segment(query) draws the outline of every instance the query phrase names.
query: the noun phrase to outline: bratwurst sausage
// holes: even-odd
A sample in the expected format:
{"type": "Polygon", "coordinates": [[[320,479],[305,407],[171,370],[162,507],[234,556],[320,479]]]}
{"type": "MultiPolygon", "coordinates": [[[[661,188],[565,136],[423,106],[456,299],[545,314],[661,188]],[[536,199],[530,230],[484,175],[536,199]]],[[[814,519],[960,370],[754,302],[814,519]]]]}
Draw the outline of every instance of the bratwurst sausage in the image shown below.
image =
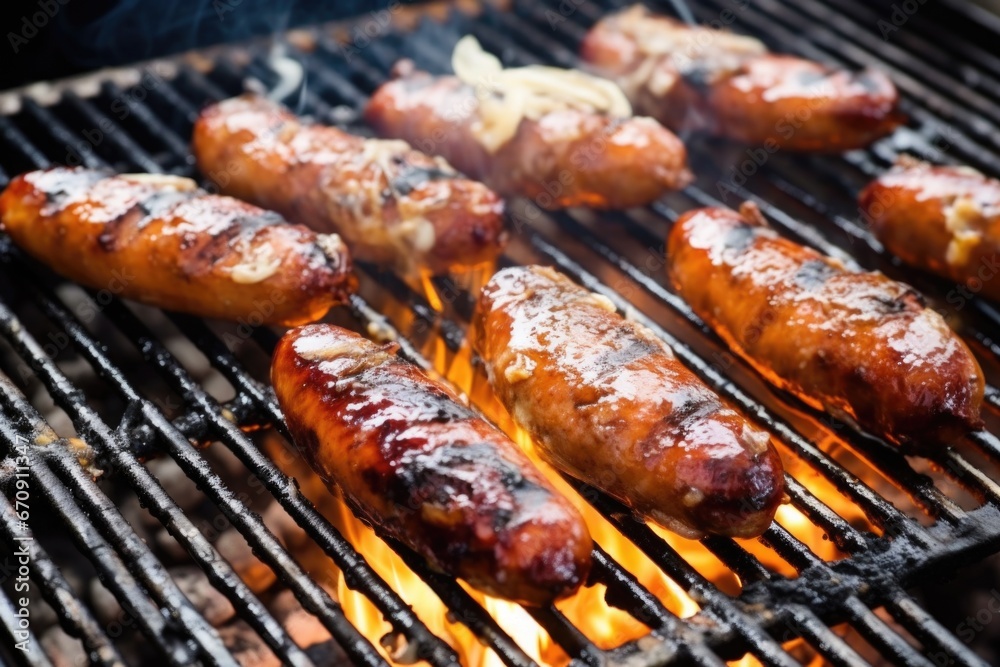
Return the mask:
{"type": "Polygon", "coordinates": [[[575,71],[541,67],[505,69],[467,36],[456,49],[455,68],[465,77],[435,76],[415,70],[407,60],[396,65],[397,79],[377,88],[366,109],[365,120],[384,136],[404,139],[430,153],[442,156],[468,175],[481,179],[503,195],[531,197],[541,208],[556,209],[572,206],[625,208],[647,204],[669,190],[681,189],[692,180],[686,166],[686,150],[680,140],[652,118],[631,118],[627,101],[613,84],[575,71]],[[497,90],[477,88],[474,81],[496,82],[497,90]]]}
{"type": "Polygon", "coordinates": [[[570,502],[558,494],[508,437],[460,402],[455,394],[397,356],[394,344],[379,346],[348,330],[329,325],[311,325],[288,332],[276,348],[272,365],[272,383],[295,442],[312,467],[330,487],[339,486],[344,498],[362,519],[412,548],[438,568],[489,594],[529,604],[545,604],[576,591],[589,570],[592,542],[583,519],[570,502]]]}
{"type": "Polygon", "coordinates": [[[336,232],[342,236],[356,259],[384,264],[409,273],[422,269],[437,273],[490,261],[498,255],[506,241],[503,201],[483,184],[463,178],[446,161],[417,152],[404,142],[362,138],[332,127],[305,123],[283,107],[262,97],[242,96],[205,108],[194,127],[193,148],[200,170],[216,183],[223,192],[280,212],[288,218],[322,232],[336,232]]]}
{"type": "Polygon", "coordinates": [[[336,234],[318,234],[302,226],[287,224],[279,215],[228,197],[205,194],[191,179],[152,174],[114,175],[103,171],[60,167],[18,175],[0,197],[0,219],[4,231],[26,252],[68,278],[95,289],[105,289],[146,304],[201,316],[268,324],[296,325],[320,319],[334,304],[343,303],[356,286],[347,249],[336,234]]]}
{"type": "Polygon", "coordinates": [[[967,298],[976,292],[1000,302],[1000,280],[993,280],[1000,272],[1000,182],[968,167],[936,166],[914,160],[908,160],[873,181],[860,195],[860,205],[874,233],[887,249],[907,263],[957,282],[969,290],[959,298],[967,298]]]}
{"type": "Polygon", "coordinates": [[[935,311],[926,307],[920,293],[879,273],[849,271],[838,261],[776,235],[753,204],[744,204],[740,212],[715,207],[686,212],[674,225],[668,240],[668,272],[677,290],[701,318],[770,382],[792,393],[810,405],[857,424],[894,443],[922,446],[942,444],[981,424],[979,413],[984,391],[984,375],[970,350],[935,311]]]}
{"type": "Polygon", "coordinates": [[[676,132],[700,131],[767,148],[831,152],[863,147],[894,130],[904,119],[898,111],[898,92],[886,75],[873,69],[854,73],[792,56],[773,54],[757,39],[710,28],[685,24],[637,5],[599,20],[582,41],[581,56],[593,69],[619,83],[638,113],[649,114],[676,132]]]}
{"type": "Polygon", "coordinates": [[[647,517],[689,538],[709,533],[742,537],[758,536],[767,529],[784,494],[782,463],[766,432],[755,429],[696,378],[651,331],[618,315],[610,302],[579,287],[550,268],[535,266],[505,269],[496,274],[482,291],[477,314],[477,349],[485,362],[493,390],[518,424],[532,434],[541,454],[558,468],[611,494],[647,517]]]}

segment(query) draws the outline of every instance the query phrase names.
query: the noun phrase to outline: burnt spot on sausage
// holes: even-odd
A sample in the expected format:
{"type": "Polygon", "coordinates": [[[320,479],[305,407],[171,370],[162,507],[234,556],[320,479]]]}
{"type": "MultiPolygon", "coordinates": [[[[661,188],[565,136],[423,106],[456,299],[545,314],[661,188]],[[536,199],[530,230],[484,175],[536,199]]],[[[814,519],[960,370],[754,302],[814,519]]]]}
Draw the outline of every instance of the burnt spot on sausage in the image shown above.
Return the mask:
{"type": "Polygon", "coordinates": [[[615,341],[620,343],[620,346],[615,347],[600,355],[595,361],[595,365],[600,369],[609,372],[617,372],[622,367],[633,361],[643,358],[652,354],[663,354],[663,349],[657,343],[636,336],[635,330],[627,324],[622,324],[614,329],[613,336],[615,341]]]}
{"type": "Polygon", "coordinates": [[[138,224],[136,228],[140,229],[154,220],[167,217],[176,206],[197,196],[205,194],[201,191],[189,191],[159,190],[153,192],[143,201],[138,204],[145,216],[138,224]]]}
{"type": "Polygon", "coordinates": [[[199,275],[209,272],[215,264],[232,252],[232,241],[244,230],[238,224],[230,224],[212,236],[204,235],[204,242],[198,247],[198,240],[186,251],[186,256],[182,258],[180,263],[182,271],[188,275],[199,275]]]}
{"type": "Polygon", "coordinates": [[[286,222],[282,216],[274,211],[261,210],[252,214],[235,218],[232,224],[239,227],[242,232],[255,232],[261,228],[286,222]]]}
{"type": "Polygon", "coordinates": [[[145,217],[145,212],[141,204],[137,203],[124,212],[104,224],[102,233],[97,238],[98,247],[107,252],[112,252],[127,245],[130,232],[137,228],[139,221],[145,217]]]}
{"type": "Polygon", "coordinates": [[[133,235],[155,220],[163,218],[177,205],[197,195],[196,191],[182,191],[164,190],[150,192],[144,199],[138,202],[120,215],[108,221],[104,224],[102,233],[97,237],[98,247],[107,252],[116,251],[127,245],[133,235]]]}
{"type": "Polygon", "coordinates": [[[694,443],[699,440],[699,428],[716,413],[723,408],[722,404],[705,389],[694,386],[684,386],[674,396],[671,405],[662,405],[662,416],[656,421],[638,444],[638,449],[651,461],[659,455],[665,454],[671,447],[664,447],[665,443],[685,442],[694,443]]]}
{"type": "Polygon", "coordinates": [[[853,81],[859,85],[868,93],[875,95],[885,93],[884,88],[883,79],[876,75],[873,70],[866,69],[856,73],[852,77],[853,81]]]}
{"type": "Polygon", "coordinates": [[[806,88],[823,84],[827,80],[837,72],[834,68],[825,68],[818,70],[804,69],[797,71],[795,77],[796,83],[806,88]]]}
{"type": "Polygon", "coordinates": [[[475,414],[468,408],[458,403],[442,390],[420,381],[409,372],[400,372],[399,365],[408,371],[407,362],[398,359],[394,359],[376,367],[363,367],[357,374],[341,376],[342,381],[352,377],[357,384],[366,388],[363,392],[366,400],[353,412],[350,421],[360,424],[372,420],[382,408],[382,404],[373,399],[380,397],[390,398],[394,405],[405,406],[408,417],[408,423],[434,423],[475,418],[475,414]]]}
{"type": "MultiPolygon", "coordinates": [[[[392,499],[405,505],[410,498],[446,506],[463,497],[470,498],[485,491],[490,485],[499,485],[503,493],[513,494],[529,483],[518,468],[498,454],[495,445],[487,442],[470,443],[448,443],[428,452],[417,450],[409,450],[401,457],[398,465],[394,467],[394,491],[400,493],[392,499]]],[[[498,518],[501,524],[509,517],[510,511],[505,509],[498,518]]]]}
{"type": "Polygon", "coordinates": [[[821,259],[813,259],[803,262],[793,277],[795,284],[805,290],[814,290],[823,286],[828,279],[840,273],[839,270],[821,259]]]}
{"type": "Polygon", "coordinates": [[[44,171],[36,178],[33,184],[44,195],[46,202],[44,213],[49,216],[62,210],[68,202],[89,191],[94,185],[100,181],[113,176],[113,171],[100,169],[70,169],[59,167],[44,171]]]}
{"type": "Polygon", "coordinates": [[[757,228],[747,224],[738,224],[727,231],[723,240],[723,249],[741,252],[747,249],[752,243],[756,237],[757,233],[757,228]]]}
{"type": "Polygon", "coordinates": [[[533,504],[527,495],[539,493],[547,497],[549,492],[524,476],[515,464],[500,455],[495,444],[489,442],[445,443],[429,452],[413,447],[402,455],[397,465],[390,468],[388,474],[369,477],[374,489],[387,495],[392,502],[402,508],[420,514],[429,544],[433,544],[436,556],[446,565],[454,567],[470,553],[491,549],[504,539],[504,532],[523,507],[533,504]]]}
{"type": "Polygon", "coordinates": [[[908,289],[904,292],[895,296],[887,294],[877,294],[872,297],[876,304],[877,312],[884,314],[894,314],[906,312],[915,312],[923,309],[926,305],[925,298],[918,292],[912,289],[908,289]]]}
{"type": "Polygon", "coordinates": [[[691,486],[713,490],[691,509],[692,518],[700,525],[710,527],[731,525],[759,515],[766,510],[773,510],[781,499],[781,485],[775,482],[781,477],[775,473],[779,465],[774,454],[770,452],[760,456],[745,458],[742,466],[724,458],[705,458],[686,466],[684,472],[686,479],[694,480],[691,486]]]}
{"type": "Polygon", "coordinates": [[[433,167],[409,164],[400,158],[399,158],[400,169],[394,176],[389,179],[389,184],[392,191],[397,196],[407,196],[426,182],[456,178],[455,172],[435,166],[433,167]]]}

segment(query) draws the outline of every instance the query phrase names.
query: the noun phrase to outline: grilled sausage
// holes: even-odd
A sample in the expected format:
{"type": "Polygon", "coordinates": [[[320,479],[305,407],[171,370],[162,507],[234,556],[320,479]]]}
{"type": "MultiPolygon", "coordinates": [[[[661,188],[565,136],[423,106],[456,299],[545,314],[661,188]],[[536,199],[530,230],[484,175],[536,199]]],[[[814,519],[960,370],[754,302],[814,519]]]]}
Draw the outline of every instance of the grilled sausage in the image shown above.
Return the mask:
{"type": "Polygon", "coordinates": [[[304,123],[282,106],[260,97],[242,96],[205,108],[194,127],[193,148],[200,170],[217,183],[223,192],[280,212],[288,218],[322,232],[335,232],[342,236],[356,259],[387,265],[408,273],[423,269],[436,273],[491,261],[498,255],[506,240],[503,201],[483,184],[463,178],[446,161],[417,152],[404,142],[361,138],[332,127],[304,123]]]}
{"type": "Polygon", "coordinates": [[[770,54],[758,40],[704,27],[695,27],[652,13],[638,5],[602,19],[588,32],[581,46],[581,57],[594,69],[619,83],[639,113],[649,114],[677,132],[699,131],[765,147],[771,152],[780,148],[807,151],[842,151],[863,147],[894,130],[904,120],[898,110],[898,93],[889,79],[881,72],[868,69],[855,73],[790,56],[770,54]]]}
{"type": "Polygon", "coordinates": [[[454,76],[435,76],[414,70],[411,62],[403,61],[394,68],[398,78],[376,89],[366,109],[365,120],[383,136],[405,139],[428,153],[442,156],[468,175],[481,179],[504,195],[529,197],[546,210],[578,206],[619,209],[648,204],[668,190],[681,189],[692,179],[686,167],[686,150],[678,138],[651,118],[617,118],[610,115],[571,108],[553,109],[534,118],[526,115],[518,120],[517,110],[504,108],[497,97],[488,100],[492,116],[488,119],[478,90],[454,76]],[[481,128],[502,123],[513,119],[517,127],[512,136],[500,142],[488,139],[481,128]]]}
{"type": "Polygon", "coordinates": [[[394,344],[379,346],[354,333],[329,325],[313,325],[290,331],[277,345],[272,364],[272,381],[294,441],[315,471],[332,487],[337,486],[358,516],[423,555],[434,567],[461,578],[486,593],[529,604],[545,604],[575,591],[583,583],[589,567],[592,542],[581,515],[547,481],[510,439],[459,401],[453,392],[423,375],[416,367],[396,357],[394,344]]]}
{"type": "Polygon", "coordinates": [[[870,183],[860,196],[861,208],[874,233],[887,249],[909,264],[937,274],[964,285],[968,292],[948,297],[962,299],[980,292],[989,299],[1000,300],[1000,226],[1000,182],[966,167],[933,166],[919,161],[907,161],[870,183]]]}
{"type": "Polygon", "coordinates": [[[27,173],[15,178],[0,197],[0,218],[4,230],[18,246],[59,273],[79,283],[151,305],[192,314],[262,324],[296,325],[320,319],[334,304],[343,303],[356,286],[347,249],[337,235],[317,234],[301,226],[287,224],[279,215],[228,197],[208,195],[187,178],[144,174],[115,176],[101,170],[57,168],[27,173]]]}
{"type": "Polygon", "coordinates": [[[920,293],[879,273],[848,271],[840,262],[780,237],[769,227],[754,204],[744,204],[740,213],[722,208],[699,209],[685,214],[673,225],[668,244],[668,272],[678,291],[692,307],[737,352],[748,360],[765,378],[816,408],[824,409],[890,441],[916,447],[945,442],[981,425],[979,413],[984,390],[983,374],[971,351],[936,312],[926,307],[920,293]]]}
{"type": "Polygon", "coordinates": [[[542,455],[557,468],[594,485],[631,506],[637,512],[689,538],[708,533],[742,537],[758,536],[768,528],[784,492],[781,461],[767,434],[752,427],[678,362],[669,348],[645,328],[618,315],[608,301],[581,288],[548,267],[508,268],[497,273],[482,291],[477,314],[477,348],[486,365],[492,387],[517,423],[532,434],[542,455]]]}

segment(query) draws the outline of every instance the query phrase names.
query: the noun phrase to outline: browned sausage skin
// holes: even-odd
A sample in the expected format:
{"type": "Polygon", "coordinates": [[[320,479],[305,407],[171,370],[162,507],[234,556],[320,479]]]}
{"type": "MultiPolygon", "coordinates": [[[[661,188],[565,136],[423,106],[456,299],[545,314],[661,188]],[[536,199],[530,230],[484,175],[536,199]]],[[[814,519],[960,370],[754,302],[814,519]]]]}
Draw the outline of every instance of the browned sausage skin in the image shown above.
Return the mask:
{"type": "Polygon", "coordinates": [[[755,39],[705,27],[684,24],[637,5],[601,19],[587,34],[581,46],[581,56],[593,69],[619,82],[638,112],[651,115],[675,131],[700,131],[766,147],[808,151],[842,151],[865,146],[895,129],[903,120],[898,110],[898,93],[889,79],[881,72],[869,70],[853,73],[795,57],[768,53],[764,44],[755,39]]]}
{"type": "Polygon", "coordinates": [[[589,570],[592,542],[583,519],[570,502],[558,494],[510,439],[459,401],[455,394],[395,355],[394,344],[379,346],[354,333],[331,325],[313,325],[290,331],[278,344],[272,362],[272,382],[294,440],[315,471],[332,487],[339,486],[347,503],[366,521],[420,553],[435,567],[461,578],[486,593],[529,604],[545,604],[576,591],[589,570]]]}
{"type": "Polygon", "coordinates": [[[906,160],[869,184],[860,195],[860,205],[876,236],[888,250],[909,264],[937,274],[966,286],[968,294],[979,293],[993,300],[1000,299],[1000,182],[967,167],[937,166],[914,160],[906,160]]]}
{"type": "Polygon", "coordinates": [[[770,524],[784,491],[781,461],[767,434],[751,426],[717,397],[674,357],[669,348],[644,327],[619,316],[608,301],[583,289],[550,268],[534,266],[505,269],[496,274],[482,292],[476,319],[478,351],[484,360],[492,386],[517,423],[532,434],[541,454],[558,468],[615,496],[643,515],[689,538],[709,533],[741,537],[759,536],[770,524]]]}
{"type": "Polygon", "coordinates": [[[356,259],[386,264],[411,274],[421,268],[437,273],[490,261],[499,254],[506,240],[503,201],[483,184],[463,178],[447,163],[414,150],[404,142],[362,138],[332,127],[304,123],[284,107],[260,97],[245,96],[224,101],[204,109],[194,127],[193,148],[200,170],[217,183],[223,192],[280,212],[288,218],[322,232],[336,232],[346,241],[356,259]]]}
{"type": "MultiPolygon", "coordinates": [[[[366,109],[365,119],[383,136],[405,139],[425,151],[442,156],[464,172],[489,184],[504,195],[531,197],[541,208],[554,209],[575,206],[618,209],[648,204],[667,191],[684,188],[691,180],[684,146],[677,137],[651,118],[617,118],[610,115],[569,108],[553,110],[536,118],[521,117],[512,136],[498,146],[484,143],[479,129],[485,122],[482,104],[475,89],[454,76],[435,76],[414,70],[411,63],[403,62],[395,67],[399,78],[376,89],[366,109]]],[[[490,98],[491,105],[499,100],[490,98]]]]}
{"type": "Polygon", "coordinates": [[[740,213],[719,207],[689,211],[675,223],[668,240],[668,272],[676,288],[697,313],[772,383],[797,395],[808,404],[854,422],[869,431],[896,443],[922,447],[939,446],[982,424],[979,415],[984,389],[983,373],[968,347],[912,288],[877,273],[853,272],[833,259],[780,237],[768,226],[755,206],[745,204],[740,213]]]}
{"type": "Polygon", "coordinates": [[[302,226],[287,224],[279,215],[228,197],[209,195],[188,178],[143,174],[115,176],[105,171],[59,167],[17,176],[0,197],[0,219],[4,230],[18,246],[59,273],[79,283],[152,305],[202,316],[246,321],[252,324],[301,324],[321,318],[333,305],[344,302],[356,285],[347,249],[336,235],[318,234],[302,226]]]}

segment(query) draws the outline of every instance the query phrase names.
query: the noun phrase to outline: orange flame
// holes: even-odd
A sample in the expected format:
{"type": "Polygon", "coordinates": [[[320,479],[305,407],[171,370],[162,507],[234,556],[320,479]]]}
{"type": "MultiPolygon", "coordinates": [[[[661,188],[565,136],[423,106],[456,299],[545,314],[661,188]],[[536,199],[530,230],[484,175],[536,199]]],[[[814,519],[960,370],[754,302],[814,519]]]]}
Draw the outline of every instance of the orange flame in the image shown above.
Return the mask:
{"type": "MultiPolygon", "coordinates": [[[[438,336],[428,336],[422,351],[438,373],[465,394],[478,409],[514,439],[560,491],[573,502],[583,514],[595,542],[601,546],[670,610],[683,619],[699,613],[699,605],[680,587],[573,490],[563,478],[537,456],[529,436],[514,424],[492,393],[482,373],[474,368],[468,343],[456,352],[450,351],[438,336]]],[[[394,552],[340,502],[325,512],[370,564],[392,586],[430,630],[454,647],[464,665],[500,667],[500,658],[481,645],[469,629],[450,619],[447,608],[424,582],[410,570],[394,552]]],[[[650,629],[626,613],[607,604],[602,584],[585,588],[555,605],[584,635],[602,649],[610,649],[646,635],[650,629]]],[[[522,607],[490,597],[466,587],[471,596],[479,602],[529,657],[544,665],[564,666],[569,658],[522,607]]],[[[400,665],[413,661],[404,644],[389,635],[390,627],[365,596],[349,589],[339,576],[337,593],[349,620],[374,642],[379,641],[387,658],[400,665]]],[[[679,537],[657,526],[650,526],[693,567],[726,594],[737,595],[742,587],[739,578],[700,542],[679,537]]],[[[781,451],[787,471],[849,523],[862,530],[873,530],[862,511],[810,468],[787,451],[781,451]]],[[[844,556],[816,525],[790,504],[778,509],[777,522],[824,560],[835,560],[844,556]]],[[[792,578],[796,571],[768,547],[756,539],[737,542],[773,572],[792,578]]],[[[379,310],[404,327],[413,319],[399,303],[378,304],[379,310]]],[[[805,664],[814,664],[809,645],[796,639],[785,646],[805,658],[805,664]]],[[[737,667],[752,667],[761,663],[750,654],[727,664],[737,667]]]]}

